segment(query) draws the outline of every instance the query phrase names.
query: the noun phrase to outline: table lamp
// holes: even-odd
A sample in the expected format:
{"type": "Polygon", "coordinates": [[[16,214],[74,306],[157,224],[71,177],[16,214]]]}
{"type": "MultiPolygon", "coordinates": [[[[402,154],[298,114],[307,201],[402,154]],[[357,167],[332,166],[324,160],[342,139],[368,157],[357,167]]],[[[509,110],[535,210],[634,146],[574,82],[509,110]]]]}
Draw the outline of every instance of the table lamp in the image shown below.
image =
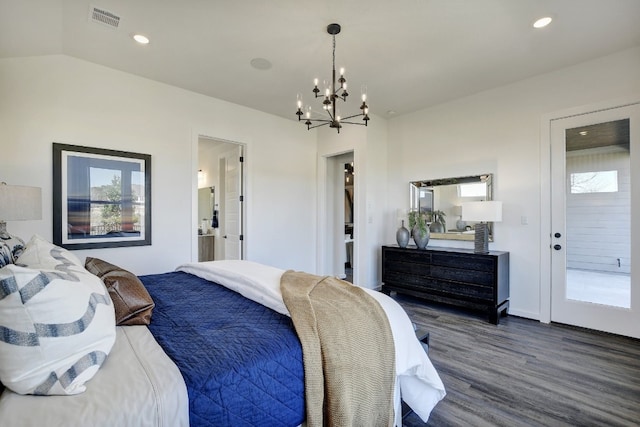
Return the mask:
{"type": "Polygon", "coordinates": [[[15,239],[24,245],[24,241],[18,237],[7,232],[6,225],[6,221],[34,220],[38,220],[42,219],[42,203],[41,188],[37,187],[8,185],[3,182],[0,185],[0,239],[7,241],[15,239]]]}
{"type": "Polygon", "coordinates": [[[489,253],[488,246],[489,235],[487,222],[498,222],[502,220],[502,202],[498,201],[482,201],[478,202],[462,202],[462,221],[479,221],[474,228],[475,232],[474,249],[474,253],[489,253]]]}

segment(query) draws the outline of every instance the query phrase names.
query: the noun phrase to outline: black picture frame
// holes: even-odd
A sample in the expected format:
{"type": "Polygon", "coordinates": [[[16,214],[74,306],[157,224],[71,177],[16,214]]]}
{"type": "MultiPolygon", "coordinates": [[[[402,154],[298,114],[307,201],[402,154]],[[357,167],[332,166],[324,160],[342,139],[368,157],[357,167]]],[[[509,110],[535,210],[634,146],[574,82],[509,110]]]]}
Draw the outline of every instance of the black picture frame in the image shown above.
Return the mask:
{"type": "Polygon", "coordinates": [[[151,245],[151,156],[145,154],[57,143],[53,142],[53,243],[70,250],[151,245]]]}

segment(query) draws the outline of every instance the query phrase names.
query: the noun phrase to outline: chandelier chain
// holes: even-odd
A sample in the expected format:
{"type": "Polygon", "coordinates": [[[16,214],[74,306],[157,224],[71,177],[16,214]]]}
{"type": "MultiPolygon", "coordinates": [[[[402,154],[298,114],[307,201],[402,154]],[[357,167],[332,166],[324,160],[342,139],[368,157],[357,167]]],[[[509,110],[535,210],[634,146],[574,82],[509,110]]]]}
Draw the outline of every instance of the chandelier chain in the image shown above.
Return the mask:
{"type": "Polygon", "coordinates": [[[333,46],[332,63],[332,67],[334,74],[335,72],[335,56],[336,44],[335,35],[332,36],[333,40],[333,46]]]}

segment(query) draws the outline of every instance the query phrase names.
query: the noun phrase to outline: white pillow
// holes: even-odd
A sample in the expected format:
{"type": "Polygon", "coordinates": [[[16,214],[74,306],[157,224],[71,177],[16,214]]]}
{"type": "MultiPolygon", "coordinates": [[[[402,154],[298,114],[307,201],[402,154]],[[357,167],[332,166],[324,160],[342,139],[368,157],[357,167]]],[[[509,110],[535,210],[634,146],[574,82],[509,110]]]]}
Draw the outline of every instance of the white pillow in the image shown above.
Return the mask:
{"type": "Polygon", "coordinates": [[[53,269],[62,264],[72,264],[83,268],[83,265],[79,259],[69,251],[63,248],[54,245],[42,237],[36,234],[29,241],[20,255],[16,258],[15,263],[22,266],[27,266],[33,268],[53,269]]]}
{"type": "Polygon", "coordinates": [[[59,395],[77,394],[86,390],[85,383],[94,376],[110,352],[116,337],[114,308],[103,282],[73,261],[78,259],[68,251],[34,236],[17,262],[22,265],[8,265],[0,269],[0,381],[8,388],[20,394],[59,395]]]}

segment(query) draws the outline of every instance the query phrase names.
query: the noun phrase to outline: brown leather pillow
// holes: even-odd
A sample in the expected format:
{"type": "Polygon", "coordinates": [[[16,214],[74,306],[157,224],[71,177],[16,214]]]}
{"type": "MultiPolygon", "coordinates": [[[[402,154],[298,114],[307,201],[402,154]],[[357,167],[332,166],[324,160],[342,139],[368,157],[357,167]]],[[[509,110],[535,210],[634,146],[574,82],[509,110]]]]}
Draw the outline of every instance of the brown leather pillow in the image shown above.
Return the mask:
{"type": "Polygon", "coordinates": [[[101,279],[107,288],[114,305],[117,325],[147,325],[151,322],[152,311],[155,305],[151,297],[141,281],[132,273],[119,267],[97,258],[86,257],[85,267],[88,271],[97,276],[101,279]]]}

